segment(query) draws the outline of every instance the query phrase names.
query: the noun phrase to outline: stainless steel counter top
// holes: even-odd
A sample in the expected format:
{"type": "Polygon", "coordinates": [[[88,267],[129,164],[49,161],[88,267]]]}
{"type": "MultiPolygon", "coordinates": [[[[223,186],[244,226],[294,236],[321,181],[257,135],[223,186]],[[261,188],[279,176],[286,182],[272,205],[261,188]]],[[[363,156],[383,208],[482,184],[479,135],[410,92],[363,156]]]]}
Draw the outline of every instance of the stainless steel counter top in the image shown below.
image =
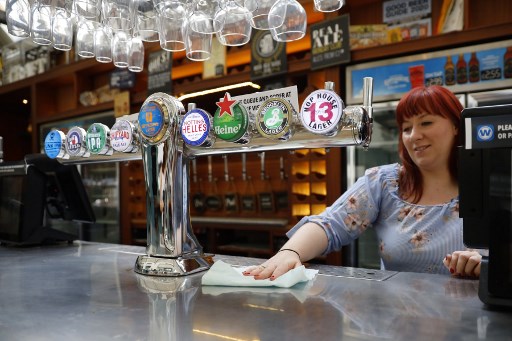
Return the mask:
{"type": "MultiPolygon", "coordinates": [[[[200,286],[200,279],[203,273],[177,278],[164,278],[139,275],[133,271],[136,256],[145,253],[145,247],[76,242],[72,245],[62,245],[20,248],[0,246],[0,340],[173,340],[177,341],[200,340],[248,340],[382,340],[512,340],[512,311],[488,310],[477,297],[478,281],[453,278],[449,276],[375,271],[360,269],[318,266],[320,273],[312,283],[300,284],[290,289],[223,287],[200,286]]],[[[240,257],[214,256],[232,264],[259,264],[261,260],[240,257]]]]}

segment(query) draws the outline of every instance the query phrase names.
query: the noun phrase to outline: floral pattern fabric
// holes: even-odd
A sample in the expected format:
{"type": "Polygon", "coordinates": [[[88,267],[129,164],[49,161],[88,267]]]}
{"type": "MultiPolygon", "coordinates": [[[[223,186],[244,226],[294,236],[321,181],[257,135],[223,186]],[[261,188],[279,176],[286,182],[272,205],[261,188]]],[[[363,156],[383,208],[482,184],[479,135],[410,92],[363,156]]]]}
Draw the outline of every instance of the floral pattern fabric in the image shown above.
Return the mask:
{"type": "Polygon", "coordinates": [[[456,197],[449,202],[438,205],[418,205],[410,203],[400,198],[398,192],[398,177],[401,165],[391,164],[368,169],[362,177],[331,206],[326,209],[322,214],[305,217],[287,233],[290,238],[300,226],[311,221],[322,227],[326,233],[329,241],[324,254],[337,250],[353,241],[369,228],[374,228],[379,240],[379,252],[381,259],[382,268],[387,270],[450,274],[442,262],[447,254],[459,250],[466,250],[462,240],[462,220],[459,216],[459,201],[456,197]]]}

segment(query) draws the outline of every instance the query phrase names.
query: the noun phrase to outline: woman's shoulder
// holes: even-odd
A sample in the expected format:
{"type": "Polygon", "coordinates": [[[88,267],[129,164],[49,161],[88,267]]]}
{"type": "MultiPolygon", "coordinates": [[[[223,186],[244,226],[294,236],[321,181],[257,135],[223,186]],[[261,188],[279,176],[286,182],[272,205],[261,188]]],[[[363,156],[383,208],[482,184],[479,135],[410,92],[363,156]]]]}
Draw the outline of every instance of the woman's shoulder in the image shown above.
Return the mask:
{"type": "Polygon", "coordinates": [[[365,176],[371,179],[377,179],[381,181],[386,180],[393,180],[397,181],[398,179],[401,167],[397,162],[392,164],[381,165],[376,167],[368,168],[365,172],[365,176]]]}
{"type": "Polygon", "coordinates": [[[398,198],[398,180],[401,167],[397,162],[393,164],[382,165],[370,168],[366,170],[364,177],[368,192],[372,194],[374,197],[378,198],[386,193],[390,193],[393,198],[398,198]]]}

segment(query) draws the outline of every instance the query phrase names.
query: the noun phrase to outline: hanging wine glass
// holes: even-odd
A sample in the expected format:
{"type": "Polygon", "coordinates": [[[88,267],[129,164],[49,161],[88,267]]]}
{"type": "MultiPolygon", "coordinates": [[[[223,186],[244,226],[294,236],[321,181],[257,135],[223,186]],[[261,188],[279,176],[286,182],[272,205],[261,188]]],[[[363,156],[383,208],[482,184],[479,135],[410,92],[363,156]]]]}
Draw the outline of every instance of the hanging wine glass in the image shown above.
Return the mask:
{"type": "Polygon", "coordinates": [[[101,13],[101,0],[73,0],[73,12],[78,18],[91,20],[94,21],[99,21],[101,13]]]}
{"type": "MultiPolygon", "coordinates": [[[[270,10],[277,0],[244,0],[244,7],[248,9],[251,13],[251,26],[256,29],[265,30],[272,28],[269,24],[269,19],[268,17],[270,10]]],[[[271,21],[276,23],[276,20],[271,21]]]]}
{"type": "Polygon", "coordinates": [[[51,5],[51,0],[37,0],[32,4],[31,13],[30,35],[33,42],[40,45],[51,45],[52,41],[52,29],[53,9],[51,5]]]}
{"type": "Polygon", "coordinates": [[[269,13],[269,25],[274,28],[270,29],[273,39],[277,41],[284,42],[297,40],[302,38],[306,35],[307,19],[306,11],[298,1],[294,0],[278,0],[272,7],[269,13]]]}
{"type": "Polygon", "coordinates": [[[84,58],[94,58],[94,34],[100,23],[84,19],[80,19],[77,25],[76,35],[75,40],[75,50],[78,55],[84,58]]]}
{"type": "Polygon", "coordinates": [[[209,34],[213,34],[219,31],[223,26],[223,22],[219,21],[215,18],[217,14],[224,6],[224,2],[221,0],[194,0],[191,4],[191,8],[188,14],[187,20],[191,30],[196,32],[209,34]]]}
{"type": "Polygon", "coordinates": [[[214,20],[214,24],[218,24],[223,23],[216,34],[218,39],[223,45],[230,46],[238,46],[246,44],[250,40],[252,29],[250,22],[250,12],[244,7],[239,5],[233,0],[227,2],[224,8],[217,12],[214,20]]]}
{"type": "Polygon", "coordinates": [[[8,33],[14,36],[21,37],[26,37],[30,36],[30,20],[31,6],[29,0],[7,0],[6,5],[6,21],[8,33]]]}
{"type": "Polygon", "coordinates": [[[160,47],[167,51],[180,51],[185,50],[185,39],[182,33],[182,26],[187,16],[187,1],[185,0],[170,1],[162,0],[154,0],[156,9],[158,14],[157,19],[159,35],[160,47]]]}
{"type": "Polygon", "coordinates": [[[112,43],[113,35],[112,30],[108,26],[100,24],[96,30],[94,34],[94,51],[95,57],[98,62],[104,63],[108,63],[112,62],[112,46],[111,41],[112,43]]]}
{"type": "Polygon", "coordinates": [[[73,30],[75,18],[72,14],[72,0],[55,0],[55,12],[52,23],[52,42],[55,49],[64,51],[68,51],[72,48],[73,34],[73,30]]]}
{"type": "Polygon", "coordinates": [[[131,37],[128,31],[122,30],[114,31],[114,35],[112,41],[112,52],[113,62],[116,67],[121,68],[127,68],[129,65],[129,54],[131,41],[131,37]]]}
{"type": "Polygon", "coordinates": [[[333,12],[339,10],[345,4],[345,0],[314,0],[314,3],[315,9],[321,12],[333,12]]]}
{"type": "Polygon", "coordinates": [[[136,35],[131,38],[129,49],[128,62],[128,69],[133,72],[140,72],[143,70],[144,62],[145,51],[143,43],[139,35],[136,35]]]}
{"type": "Polygon", "coordinates": [[[102,0],[102,11],[101,15],[103,24],[108,25],[113,31],[121,30],[125,31],[134,29],[135,24],[136,12],[135,5],[137,3],[133,0],[102,0]]]}
{"type": "Polygon", "coordinates": [[[155,3],[151,0],[135,0],[135,26],[139,36],[142,41],[153,42],[159,41],[158,23],[157,16],[157,11],[155,7],[155,3]]]}
{"type": "Polygon", "coordinates": [[[194,31],[188,23],[188,20],[185,20],[182,26],[182,33],[185,38],[186,55],[188,59],[195,61],[204,61],[209,59],[211,55],[213,34],[194,31]]]}

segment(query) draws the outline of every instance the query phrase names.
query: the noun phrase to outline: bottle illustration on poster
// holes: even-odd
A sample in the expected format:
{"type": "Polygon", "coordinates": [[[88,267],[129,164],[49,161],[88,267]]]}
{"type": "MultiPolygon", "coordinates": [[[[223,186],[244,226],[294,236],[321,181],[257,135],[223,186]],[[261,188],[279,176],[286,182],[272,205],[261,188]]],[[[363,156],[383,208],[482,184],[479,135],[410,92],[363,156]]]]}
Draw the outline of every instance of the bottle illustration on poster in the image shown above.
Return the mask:
{"type": "Polygon", "coordinates": [[[512,78],[512,46],[509,46],[506,51],[504,57],[504,78],[512,78]]]}
{"type": "Polygon", "coordinates": [[[471,52],[471,57],[469,61],[469,81],[472,83],[480,81],[480,64],[476,54],[476,52],[471,52]]]}
{"type": "Polygon", "coordinates": [[[455,67],[452,60],[452,58],[450,55],[446,57],[446,62],[444,67],[445,79],[445,85],[450,86],[448,85],[453,85],[456,83],[455,74],[455,67]]]}
{"type": "Polygon", "coordinates": [[[462,84],[467,83],[468,79],[467,64],[465,60],[464,55],[465,54],[461,53],[458,58],[456,70],[456,76],[457,82],[458,84],[462,84]]]}

